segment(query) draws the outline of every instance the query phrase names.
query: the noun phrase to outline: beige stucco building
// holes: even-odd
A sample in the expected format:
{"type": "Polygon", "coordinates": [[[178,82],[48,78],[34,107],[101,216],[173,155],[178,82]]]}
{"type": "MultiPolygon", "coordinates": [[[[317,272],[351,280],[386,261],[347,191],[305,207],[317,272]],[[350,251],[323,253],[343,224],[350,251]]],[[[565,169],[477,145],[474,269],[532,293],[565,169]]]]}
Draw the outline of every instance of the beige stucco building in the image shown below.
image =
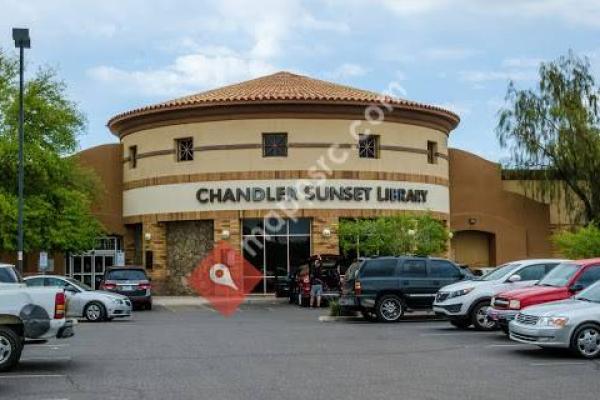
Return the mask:
{"type": "MultiPolygon", "coordinates": [[[[549,256],[552,252],[548,239],[551,229],[551,204],[527,198],[514,181],[503,180],[499,166],[464,151],[448,149],[448,137],[459,122],[458,116],[444,109],[284,72],[119,114],[107,122],[110,130],[120,142],[89,149],[78,154],[81,163],[98,171],[105,187],[105,197],[94,210],[106,227],[111,250],[124,250],[127,263],[144,264],[153,276],[153,284],[163,293],[185,293],[183,279],[216,241],[223,240],[240,250],[265,276],[257,291],[270,291],[274,277],[285,273],[311,254],[339,252],[338,224],[342,218],[365,218],[402,213],[431,213],[454,231],[449,254],[459,262],[481,266],[493,265],[516,258],[549,256]],[[250,238],[262,244],[258,254],[247,254],[241,243],[250,238]]],[[[96,260],[103,251],[68,257],[64,273],[89,282],[115,259],[96,260]]]]}

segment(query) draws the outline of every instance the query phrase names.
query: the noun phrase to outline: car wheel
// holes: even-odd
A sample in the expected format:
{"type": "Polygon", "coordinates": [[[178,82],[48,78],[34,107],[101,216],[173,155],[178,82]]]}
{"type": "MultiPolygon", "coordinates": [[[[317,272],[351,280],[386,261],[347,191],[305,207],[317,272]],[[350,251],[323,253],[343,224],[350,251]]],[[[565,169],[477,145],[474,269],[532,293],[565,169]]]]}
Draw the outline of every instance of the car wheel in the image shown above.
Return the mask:
{"type": "Polygon", "coordinates": [[[153,302],[150,302],[146,303],[145,309],[149,311],[151,311],[153,306],[152,303],[153,302]]]}
{"type": "Polygon", "coordinates": [[[459,329],[467,329],[472,323],[470,319],[458,319],[456,320],[450,320],[450,324],[459,329]]]}
{"type": "Polygon", "coordinates": [[[23,347],[23,343],[21,339],[12,329],[4,327],[0,327],[0,372],[4,372],[13,368],[18,362],[20,358],[23,347]]]}
{"type": "Polygon", "coordinates": [[[104,306],[98,302],[94,301],[87,304],[84,309],[84,315],[87,320],[91,322],[98,322],[104,320],[106,317],[106,311],[104,306]]]}
{"type": "Polygon", "coordinates": [[[577,354],[588,359],[596,358],[600,353],[600,329],[597,325],[591,324],[585,324],[576,330],[571,339],[571,349],[577,354]]]}
{"type": "Polygon", "coordinates": [[[377,321],[377,315],[374,311],[370,310],[361,310],[361,314],[365,320],[370,321],[368,322],[373,322],[377,321]]]}
{"type": "Polygon", "coordinates": [[[400,297],[395,295],[384,295],[377,301],[375,309],[377,316],[378,320],[384,322],[398,322],[404,314],[405,308],[404,303],[400,297]]]}
{"type": "Polygon", "coordinates": [[[488,318],[487,312],[490,307],[490,302],[486,301],[483,301],[477,304],[473,308],[471,312],[471,321],[474,326],[476,330],[483,331],[488,331],[492,330],[496,328],[496,322],[488,318]]]}

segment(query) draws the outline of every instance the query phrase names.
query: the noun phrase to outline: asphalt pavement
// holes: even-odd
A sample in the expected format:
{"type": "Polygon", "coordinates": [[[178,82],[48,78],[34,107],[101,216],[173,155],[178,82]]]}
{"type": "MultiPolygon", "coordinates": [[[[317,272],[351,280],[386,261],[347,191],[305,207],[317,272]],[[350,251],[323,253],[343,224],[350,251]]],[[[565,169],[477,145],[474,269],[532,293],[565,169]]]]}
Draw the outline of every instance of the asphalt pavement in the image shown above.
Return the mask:
{"type": "Polygon", "coordinates": [[[600,391],[600,361],[585,361],[563,352],[541,350],[536,347],[512,343],[497,332],[458,331],[445,322],[413,318],[397,324],[383,324],[354,321],[319,322],[319,316],[327,314],[327,310],[303,309],[288,304],[244,304],[239,313],[226,319],[206,305],[161,307],[149,312],[137,312],[132,319],[105,323],[79,323],[74,338],[26,347],[21,365],[13,372],[0,375],[0,399],[195,399],[266,399],[409,399],[503,399],[598,399],[600,391]]]}

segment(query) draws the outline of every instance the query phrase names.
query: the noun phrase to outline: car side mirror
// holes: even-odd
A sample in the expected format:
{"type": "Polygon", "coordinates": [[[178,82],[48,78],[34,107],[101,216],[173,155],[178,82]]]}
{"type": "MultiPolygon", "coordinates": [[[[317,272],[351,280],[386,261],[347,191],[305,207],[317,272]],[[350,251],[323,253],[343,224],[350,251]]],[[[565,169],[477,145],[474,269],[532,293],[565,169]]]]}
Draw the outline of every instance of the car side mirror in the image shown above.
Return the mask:
{"type": "Polygon", "coordinates": [[[575,293],[576,293],[584,289],[584,286],[581,284],[575,284],[569,287],[570,292],[575,293]]]}
{"type": "Polygon", "coordinates": [[[521,281],[521,276],[517,274],[513,275],[512,275],[508,278],[508,282],[513,283],[521,281]]]}

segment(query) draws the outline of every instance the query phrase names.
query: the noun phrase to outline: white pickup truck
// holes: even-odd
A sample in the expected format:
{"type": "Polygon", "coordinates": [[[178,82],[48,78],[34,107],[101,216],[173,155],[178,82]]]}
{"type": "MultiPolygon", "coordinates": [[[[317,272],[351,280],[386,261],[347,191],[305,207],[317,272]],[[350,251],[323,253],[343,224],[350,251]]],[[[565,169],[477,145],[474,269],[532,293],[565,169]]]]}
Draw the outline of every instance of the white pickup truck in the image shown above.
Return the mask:
{"type": "Polygon", "coordinates": [[[35,288],[29,287],[22,283],[21,277],[12,265],[0,264],[0,373],[9,370],[19,362],[24,344],[28,341],[41,341],[53,338],[67,338],[74,335],[73,329],[74,321],[66,319],[66,300],[64,291],[58,288],[44,287],[35,288]]]}

